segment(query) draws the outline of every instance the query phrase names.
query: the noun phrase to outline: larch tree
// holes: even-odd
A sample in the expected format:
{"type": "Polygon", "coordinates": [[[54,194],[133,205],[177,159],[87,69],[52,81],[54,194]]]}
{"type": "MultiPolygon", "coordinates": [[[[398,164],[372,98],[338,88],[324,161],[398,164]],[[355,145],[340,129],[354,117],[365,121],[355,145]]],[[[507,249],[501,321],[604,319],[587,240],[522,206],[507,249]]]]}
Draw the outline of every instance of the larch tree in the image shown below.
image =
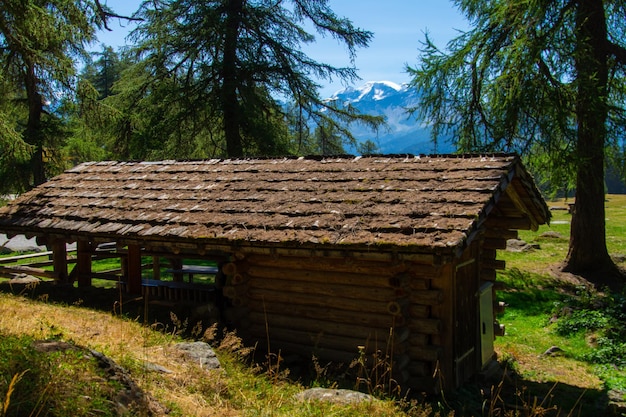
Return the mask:
{"type": "Polygon", "coordinates": [[[54,114],[54,107],[62,95],[72,90],[77,61],[85,52],[85,46],[94,39],[95,31],[103,25],[110,14],[95,0],[5,0],[0,8],[0,62],[0,81],[4,87],[9,88],[11,95],[4,98],[4,105],[15,108],[12,118],[3,119],[1,127],[9,136],[3,135],[4,144],[11,152],[4,156],[3,167],[9,169],[3,177],[11,190],[21,191],[44,182],[48,175],[47,168],[63,134],[62,120],[54,114]]]}
{"type": "MultiPolygon", "coordinates": [[[[356,27],[348,19],[336,16],[325,0],[215,0],[211,1],[189,0],[156,0],[144,3],[137,16],[145,20],[130,36],[137,42],[135,50],[144,73],[149,75],[140,87],[134,82],[138,100],[144,100],[163,82],[175,85],[163,99],[171,106],[203,113],[212,121],[220,121],[221,155],[232,157],[257,154],[285,154],[290,140],[284,138],[287,115],[282,101],[289,101],[302,110],[299,114],[316,122],[325,121],[343,135],[351,136],[346,124],[356,121],[376,126],[383,122],[380,118],[357,114],[353,109],[329,108],[319,96],[317,79],[337,79],[349,82],[358,78],[354,66],[336,67],[315,61],[301,51],[301,46],[315,41],[314,31],[324,36],[332,36],[345,45],[352,63],[357,48],[367,46],[373,34],[356,27]]],[[[193,112],[180,111],[171,122],[178,125],[195,116],[193,112]]],[[[210,137],[213,142],[217,137],[211,133],[210,137]]]]}
{"type": "Polygon", "coordinates": [[[422,96],[421,105],[413,110],[432,124],[434,138],[443,133],[451,134],[459,150],[474,152],[514,151],[520,153],[530,165],[561,180],[569,173],[575,175],[575,203],[568,254],[564,266],[565,271],[582,274],[597,284],[623,284],[622,277],[607,251],[605,227],[605,165],[610,156],[624,155],[626,123],[626,85],[625,81],[626,59],[626,2],[621,0],[456,0],[456,4],[469,20],[471,29],[452,40],[445,51],[438,49],[427,35],[418,66],[407,68],[413,78],[412,83],[422,96]]]}

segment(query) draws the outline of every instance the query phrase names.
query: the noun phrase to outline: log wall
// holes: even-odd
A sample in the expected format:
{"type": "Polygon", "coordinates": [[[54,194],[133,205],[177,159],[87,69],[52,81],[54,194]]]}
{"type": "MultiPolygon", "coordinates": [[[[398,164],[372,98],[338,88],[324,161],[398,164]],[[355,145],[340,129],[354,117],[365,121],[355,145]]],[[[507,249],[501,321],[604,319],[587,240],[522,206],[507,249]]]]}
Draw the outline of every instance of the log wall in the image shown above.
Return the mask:
{"type": "Polygon", "coordinates": [[[441,318],[433,316],[432,311],[445,301],[443,291],[432,285],[432,281],[445,281],[442,276],[450,269],[424,263],[403,261],[395,262],[390,261],[284,255],[240,254],[222,268],[227,278],[222,292],[231,306],[223,313],[245,340],[264,347],[269,345],[274,354],[279,351],[299,354],[306,360],[314,355],[319,359],[348,364],[359,355],[360,349],[369,355],[381,351],[394,363],[395,379],[404,387],[432,390],[432,373],[441,358],[442,345],[433,340],[445,340],[441,318]]]}

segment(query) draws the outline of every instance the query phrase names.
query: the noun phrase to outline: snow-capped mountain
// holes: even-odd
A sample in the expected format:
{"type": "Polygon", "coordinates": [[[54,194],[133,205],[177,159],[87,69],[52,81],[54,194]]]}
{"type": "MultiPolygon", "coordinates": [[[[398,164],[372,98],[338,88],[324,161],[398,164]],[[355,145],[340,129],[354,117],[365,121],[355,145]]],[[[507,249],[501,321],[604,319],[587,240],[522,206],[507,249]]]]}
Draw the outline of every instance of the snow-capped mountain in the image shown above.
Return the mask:
{"type": "MultiPolygon", "coordinates": [[[[446,153],[454,151],[452,146],[444,140],[440,140],[436,149],[431,140],[429,127],[409,114],[405,109],[417,106],[418,102],[417,92],[406,84],[401,85],[388,81],[368,82],[359,88],[350,87],[337,91],[329,100],[341,106],[352,106],[364,114],[385,116],[387,124],[376,133],[363,126],[353,125],[351,131],[360,143],[370,139],[377,144],[381,153],[395,154],[400,153],[425,154],[434,153],[446,153]]],[[[347,149],[351,153],[356,153],[355,149],[347,149]]]]}

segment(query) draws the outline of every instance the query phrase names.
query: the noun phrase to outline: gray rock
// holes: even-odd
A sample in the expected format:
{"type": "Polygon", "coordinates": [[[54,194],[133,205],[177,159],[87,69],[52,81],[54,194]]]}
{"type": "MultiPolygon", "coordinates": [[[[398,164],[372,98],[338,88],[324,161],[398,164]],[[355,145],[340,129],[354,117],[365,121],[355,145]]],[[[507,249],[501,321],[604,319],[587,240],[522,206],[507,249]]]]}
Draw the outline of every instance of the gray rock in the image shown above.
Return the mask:
{"type": "Polygon", "coordinates": [[[22,284],[26,285],[33,284],[38,284],[42,281],[40,279],[31,275],[25,274],[18,274],[13,278],[9,280],[10,285],[11,284],[22,284]]]}
{"type": "Polygon", "coordinates": [[[545,231],[547,232],[543,232],[539,237],[543,238],[554,239],[562,239],[564,238],[563,235],[555,231],[545,231]]]}
{"type": "Polygon", "coordinates": [[[184,355],[193,360],[198,361],[201,366],[206,369],[219,369],[221,365],[215,353],[208,343],[198,341],[194,342],[180,343],[174,346],[177,350],[181,351],[184,355]]]}
{"type": "Polygon", "coordinates": [[[538,244],[529,244],[523,240],[515,239],[508,239],[507,242],[507,246],[506,250],[510,252],[526,252],[530,251],[541,248],[538,244]]]}
{"type": "Polygon", "coordinates": [[[375,397],[361,392],[344,389],[313,388],[312,388],[304,391],[296,395],[296,398],[300,400],[309,401],[313,400],[324,401],[341,404],[346,404],[357,403],[367,401],[373,401],[375,397]]]}
{"type": "Polygon", "coordinates": [[[174,372],[160,365],[150,362],[145,361],[147,362],[143,362],[143,368],[148,371],[151,372],[161,373],[170,374],[174,372]]]}

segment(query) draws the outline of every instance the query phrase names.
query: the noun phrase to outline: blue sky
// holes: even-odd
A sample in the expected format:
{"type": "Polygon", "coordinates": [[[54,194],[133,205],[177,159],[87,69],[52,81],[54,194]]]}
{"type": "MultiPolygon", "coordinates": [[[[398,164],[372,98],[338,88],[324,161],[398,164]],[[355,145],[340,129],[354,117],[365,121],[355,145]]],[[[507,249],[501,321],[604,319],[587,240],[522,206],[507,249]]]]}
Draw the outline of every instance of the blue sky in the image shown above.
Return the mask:
{"type": "MultiPolygon", "coordinates": [[[[467,30],[467,22],[449,0],[330,0],[329,4],[337,15],[349,18],[356,26],[374,32],[374,37],[368,48],[358,50],[355,65],[363,82],[388,80],[399,84],[409,81],[409,77],[405,72],[406,64],[415,65],[418,61],[418,50],[426,30],[438,46],[445,47],[446,43],[458,34],[458,30],[467,30]]],[[[314,44],[307,46],[305,50],[313,59],[337,66],[351,65],[345,47],[332,39],[322,37],[314,44]]],[[[116,47],[123,46],[125,36],[133,26],[126,22],[111,21],[109,26],[113,31],[104,31],[99,33],[99,42],[116,47]]],[[[119,14],[128,15],[133,14],[141,0],[101,0],[119,14]]],[[[339,83],[325,83],[321,93],[324,98],[344,87],[339,83]]]]}

